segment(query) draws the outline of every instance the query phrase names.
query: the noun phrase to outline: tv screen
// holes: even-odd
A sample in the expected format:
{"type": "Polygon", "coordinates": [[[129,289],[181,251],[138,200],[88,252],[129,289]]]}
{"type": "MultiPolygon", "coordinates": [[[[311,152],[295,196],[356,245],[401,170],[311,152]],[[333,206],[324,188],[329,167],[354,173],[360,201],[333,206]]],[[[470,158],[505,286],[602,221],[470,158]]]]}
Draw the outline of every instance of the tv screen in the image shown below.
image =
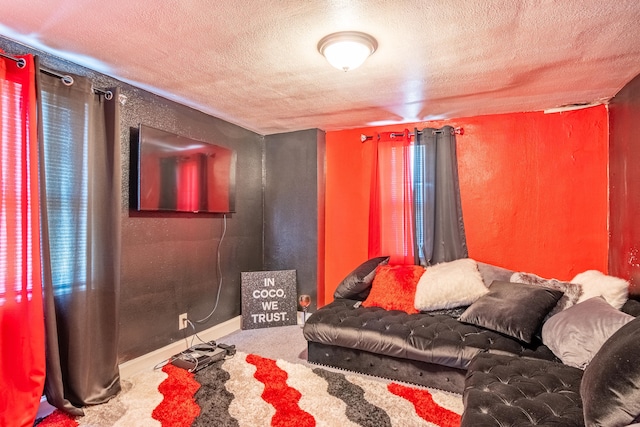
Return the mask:
{"type": "Polygon", "coordinates": [[[137,196],[137,210],[142,211],[163,211],[225,213],[235,212],[235,180],[237,155],[235,150],[177,135],[141,124],[139,127],[137,161],[138,165],[137,196]]]}

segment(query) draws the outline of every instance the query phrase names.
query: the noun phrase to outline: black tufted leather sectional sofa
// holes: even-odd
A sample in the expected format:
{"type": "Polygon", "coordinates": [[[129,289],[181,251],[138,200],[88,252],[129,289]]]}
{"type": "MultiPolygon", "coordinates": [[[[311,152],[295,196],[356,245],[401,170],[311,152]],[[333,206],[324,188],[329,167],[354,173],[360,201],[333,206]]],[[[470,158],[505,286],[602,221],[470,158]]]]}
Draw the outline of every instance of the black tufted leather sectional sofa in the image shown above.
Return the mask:
{"type": "MultiPolygon", "coordinates": [[[[338,298],[309,317],[303,331],[308,343],[308,362],[416,384],[463,394],[465,409],[461,426],[522,426],[526,425],[581,426],[585,425],[580,394],[580,387],[583,371],[562,364],[547,347],[537,340],[530,345],[490,330],[459,322],[453,315],[424,313],[410,314],[400,311],[389,311],[375,307],[361,307],[359,301],[338,298]]],[[[632,301],[631,314],[637,316],[640,303],[632,301]]]]}
{"type": "Polygon", "coordinates": [[[640,302],[631,298],[620,310],[637,318],[622,327],[607,340],[584,371],[558,362],[486,353],[478,354],[469,365],[463,394],[464,408],[461,427],[496,426],[604,426],[609,427],[640,426],[640,354],[640,302]]]}
{"type": "Polygon", "coordinates": [[[542,425],[549,426],[584,426],[583,410],[580,393],[580,387],[583,371],[579,369],[548,361],[526,359],[510,356],[479,354],[471,363],[464,393],[465,409],[461,426],[495,426],[498,419],[512,426],[542,425]]]}
{"type": "Polygon", "coordinates": [[[450,315],[421,313],[411,314],[400,311],[390,311],[377,307],[363,307],[358,300],[337,299],[310,316],[304,328],[304,335],[308,342],[308,360],[314,363],[417,384],[459,393],[463,393],[465,376],[470,363],[477,354],[487,352],[494,354],[513,355],[548,360],[557,360],[551,351],[539,342],[525,347],[521,342],[492,331],[460,322],[450,315]]]}

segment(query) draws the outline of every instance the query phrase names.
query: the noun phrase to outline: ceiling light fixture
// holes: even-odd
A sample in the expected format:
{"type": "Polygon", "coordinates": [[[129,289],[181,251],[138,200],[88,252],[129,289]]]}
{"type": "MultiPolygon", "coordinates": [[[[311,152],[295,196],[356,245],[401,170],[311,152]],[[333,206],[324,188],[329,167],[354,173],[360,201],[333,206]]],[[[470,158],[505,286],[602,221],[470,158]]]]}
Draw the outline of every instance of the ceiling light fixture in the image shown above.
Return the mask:
{"type": "Polygon", "coordinates": [[[352,70],[358,67],[376,50],[378,45],[376,39],[366,33],[351,31],[344,31],[331,34],[324,37],[320,40],[317,47],[319,52],[326,58],[331,65],[340,70],[347,71],[352,70]]]}

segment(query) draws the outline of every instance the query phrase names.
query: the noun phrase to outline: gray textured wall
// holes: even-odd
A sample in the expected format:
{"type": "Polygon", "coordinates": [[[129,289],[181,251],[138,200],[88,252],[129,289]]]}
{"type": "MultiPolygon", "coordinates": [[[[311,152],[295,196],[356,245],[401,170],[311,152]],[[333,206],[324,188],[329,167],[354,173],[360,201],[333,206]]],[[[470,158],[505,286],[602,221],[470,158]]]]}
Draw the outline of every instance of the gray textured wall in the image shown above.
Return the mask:
{"type": "MultiPolygon", "coordinates": [[[[177,318],[180,313],[188,313],[190,319],[202,319],[213,309],[219,282],[217,267],[217,249],[225,226],[222,215],[198,214],[137,213],[126,208],[122,217],[122,269],[120,354],[127,359],[139,356],[183,337],[183,333],[177,330],[177,318]]],[[[262,266],[262,207],[263,203],[262,162],[263,141],[261,136],[180,105],[140,92],[134,97],[139,105],[123,117],[123,127],[136,126],[140,122],[192,138],[226,146],[237,150],[236,212],[227,216],[227,229],[220,247],[220,264],[223,279],[219,305],[211,319],[196,329],[202,330],[240,315],[240,272],[245,271],[260,270],[262,266]]]]}
{"type": "Polygon", "coordinates": [[[193,318],[205,317],[213,308],[219,280],[216,270],[216,251],[223,228],[223,219],[221,215],[151,213],[139,214],[129,210],[129,162],[131,129],[141,123],[189,137],[233,148],[238,151],[236,213],[228,215],[226,235],[220,249],[223,284],[219,306],[209,322],[197,328],[203,330],[240,315],[240,272],[263,270],[262,228],[263,224],[263,183],[262,166],[264,141],[262,136],[103,75],[0,37],[0,48],[8,54],[36,53],[40,56],[42,66],[56,70],[90,77],[96,87],[118,86],[127,100],[121,108],[122,206],[122,252],[119,362],[134,358],[183,338],[183,332],[178,330],[178,314],[186,312],[193,318]]]}
{"type": "Polygon", "coordinates": [[[325,133],[316,129],[265,136],[265,200],[264,223],[264,264],[266,270],[297,270],[298,293],[310,294],[312,298],[310,312],[316,309],[318,301],[318,289],[323,289],[324,255],[323,233],[324,211],[324,181],[325,133]]]}

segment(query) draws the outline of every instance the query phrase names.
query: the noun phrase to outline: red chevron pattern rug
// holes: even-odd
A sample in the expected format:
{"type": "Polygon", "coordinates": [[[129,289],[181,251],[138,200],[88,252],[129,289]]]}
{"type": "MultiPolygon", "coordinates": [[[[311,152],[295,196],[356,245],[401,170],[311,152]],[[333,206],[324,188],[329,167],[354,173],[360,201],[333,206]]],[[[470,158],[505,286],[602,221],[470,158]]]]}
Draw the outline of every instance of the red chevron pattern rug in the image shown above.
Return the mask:
{"type": "Polygon", "coordinates": [[[174,427],[197,426],[272,426],[276,427],[347,426],[381,427],[386,426],[431,426],[448,427],[459,426],[462,409],[461,396],[444,392],[388,382],[356,374],[330,371],[322,368],[270,359],[253,354],[248,355],[238,352],[235,357],[219,362],[194,374],[168,364],[160,371],[142,373],[123,383],[123,392],[108,403],[85,409],[85,416],[74,419],[56,411],[39,423],[38,427],[113,426],[169,426],[174,427]]]}

